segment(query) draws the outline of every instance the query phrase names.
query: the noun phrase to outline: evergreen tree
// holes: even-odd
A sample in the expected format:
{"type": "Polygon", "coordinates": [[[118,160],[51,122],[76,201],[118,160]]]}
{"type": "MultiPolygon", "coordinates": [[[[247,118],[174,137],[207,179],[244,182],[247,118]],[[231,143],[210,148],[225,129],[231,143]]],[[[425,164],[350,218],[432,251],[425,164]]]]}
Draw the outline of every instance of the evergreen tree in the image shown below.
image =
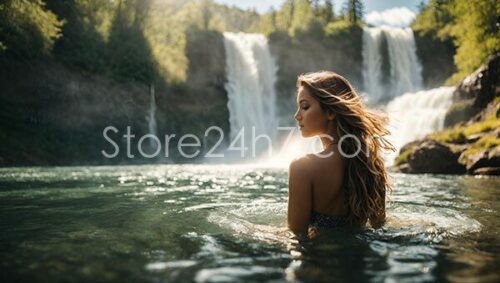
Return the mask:
{"type": "Polygon", "coordinates": [[[3,0],[0,4],[0,54],[5,53],[20,58],[28,58],[42,56],[50,54],[55,40],[61,36],[60,31],[64,21],[58,20],[55,14],[45,8],[45,3],[40,0],[25,1],[23,0],[3,0]]]}
{"type": "Polygon", "coordinates": [[[355,25],[360,21],[362,20],[364,12],[364,6],[361,0],[348,0],[346,3],[346,13],[347,19],[351,25],[355,25]]]}
{"type": "Polygon", "coordinates": [[[60,19],[64,20],[65,24],[62,29],[62,37],[57,40],[54,46],[53,53],[57,59],[69,65],[75,66],[89,72],[102,72],[107,68],[106,55],[106,46],[105,39],[107,31],[101,29],[111,21],[114,6],[111,2],[103,0],[69,0],[65,1],[55,0],[46,0],[47,7],[57,15],[60,19]]]}
{"type": "Polygon", "coordinates": [[[123,0],[119,2],[109,36],[108,49],[108,54],[112,76],[119,80],[125,80],[130,79],[140,81],[148,84],[154,79],[155,71],[155,64],[148,42],[143,33],[144,23],[144,15],[148,13],[149,5],[143,5],[140,0],[123,0]]]}

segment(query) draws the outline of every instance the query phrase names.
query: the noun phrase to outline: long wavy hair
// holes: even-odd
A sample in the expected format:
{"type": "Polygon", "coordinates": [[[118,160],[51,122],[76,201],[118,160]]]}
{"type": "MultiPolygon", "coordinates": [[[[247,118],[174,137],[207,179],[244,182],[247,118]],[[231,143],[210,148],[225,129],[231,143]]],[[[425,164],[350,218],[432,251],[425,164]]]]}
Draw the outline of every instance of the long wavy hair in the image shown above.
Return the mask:
{"type": "Polygon", "coordinates": [[[368,219],[372,227],[380,227],[385,221],[385,194],[391,189],[381,150],[394,150],[392,144],[385,138],[389,133],[385,126],[387,122],[386,116],[366,108],[352,86],[345,78],[334,72],[328,70],[300,75],[297,80],[297,88],[305,88],[320,104],[323,111],[334,114],[334,138],[337,142],[343,137],[340,147],[341,153],[345,153],[344,162],[345,167],[342,188],[348,209],[347,222],[353,226],[365,225],[368,219]]]}

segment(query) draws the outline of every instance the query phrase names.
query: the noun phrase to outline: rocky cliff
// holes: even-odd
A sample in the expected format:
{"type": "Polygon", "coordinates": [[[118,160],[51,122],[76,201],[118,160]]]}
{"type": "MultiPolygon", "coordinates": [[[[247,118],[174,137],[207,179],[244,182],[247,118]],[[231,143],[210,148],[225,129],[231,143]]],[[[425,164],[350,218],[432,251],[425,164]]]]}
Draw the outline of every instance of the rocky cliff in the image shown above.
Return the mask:
{"type": "MultiPolygon", "coordinates": [[[[191,31],[186,42],[186,54],[190,63],[186,82],[168,85],[155,84],[157,134],[161,142],[161,151],[156,158],[142,158],[138,151],[139,138],[149,133],[148,118],[150,107],[150,85],[134,81],[118,82],[106,77],[88,74],[70,68],[54,61],[32,61],[10,60],[0,62],[0,136],[2,143],[0,150],[0,166],[114,164],[126,164],[160,162],[195,162],[197,159],[186,159],[179,155],[177,144],[180,137],[186,133],[191,133],[203,140],[205,130],[214,124],[221,127],[227,137],[229,129],[227,106],[227,96],[224,89],[225,71],[225,57],[222,36],[219,32],[191,31]],[[119,147],[120,153],[114,158],[105,158],[101,151],[114,152],[114,147],[103,137],[103,130],[109,126],[115,127],[119,132],[109,132],[109,136],[119,147]],[[131,139],[130,146],[133,158],[129,158],[126,151],[127,143],[123,136],[127,130],[127,126],[135,137],[131,139]],[[163,136],[176,134],[167,145],[163,136]]],[[[154,152],[149,146],[149,140],[145,140],[142,147],[147,154],[154,152]]],[[[216,136],[208,139],[208,148],[218,140],[216,136]]]]}

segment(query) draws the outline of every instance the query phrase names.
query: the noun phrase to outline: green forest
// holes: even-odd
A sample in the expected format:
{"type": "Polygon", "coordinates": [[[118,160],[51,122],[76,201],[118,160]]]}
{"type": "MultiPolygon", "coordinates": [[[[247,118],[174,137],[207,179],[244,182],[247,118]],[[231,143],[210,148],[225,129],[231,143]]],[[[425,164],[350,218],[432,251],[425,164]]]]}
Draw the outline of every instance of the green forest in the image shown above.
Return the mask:
{"type": "MultiPolygon", "coordinates": [[[[224,83],[225,79],[222,33],[226,31],[262,33],[268,36],[272,52],[277,56],[279,68],[276,88],[285,112],[289,110],[296,77],[299,73],[334,67],[336,71],[344,75],[356,85],[361,85],[362,37],[364,6],[361,0],[332,1],[326,0],[285,0],[278,9],[259,14],[254,10],[244,10],[215,3],[211,0],[30,0],[5,0],[0,3],[0,105],[1,110],[0,135],[5,145],[0,150],[0,165],[101,163],[102,129],[110,123],[122,129],[125,124],[135,126],[139,132],[146,128],[144,114],[147,110],[150,89],[153,85],[157,93],[159,132],[200,133],[210,125],[221,125],[225,132],[229,131],[224,83]]],[[[415,35],[419,57],[423,65],[423,79],[427,86],[454,85],[484,63],[488,56],[498,51],[500,44],[498,16],[500,12],[499,1],[431,0],[421,5],[412,27],[415,35]]]]}
{"type": "Polygon", "coordinates": [[[209,0],[198,1],[194,0],[185,1],[167,0],[125,0],[115,1],[103,0],[41,1],[9,0],[0,5],[1,26],[0,37],[1,57],[5,58],[20,59],[42,59],[55,60],[76,69],[109,77],[119,81],[132,80],[148,83],[154,81],[169,84],[185,82],[188,65],[186,54],[186,37],[188,32],[193,29],[218,32],[231,31],[256,32],[268,34],[280,32],[287,32],[291,37],[305,35],[319,38],[344,32],[353,25],[361,25],[362,10],[360,1],[350,1],[345,5],[350,12],[345,15],[334,15],[332,1],[325,2],[300,0],[286,1],[279,10],[260,15],[255,11],[246,11],[217,4],[209,0]]]}
{"type": "Polygon", "coordinates": [[[468,1],[446,0],[431,0],[426,6],[422,6],[420,12],[412,25],[412,29],[418,33],[421,37],[428,36],[433,39],[442,42],[451,41],[455,49],[453,56],[456,71],[449,79],[449,83],[456,83],[472,72],[487,60],[487,58],[500,50],[500,25],[499,21],[500,9],[500,3],[497,1],[484,1],[476,0],[468,1]]]}
{"type": "MultiPolygon", "coordinates": [[[[152,81],[176,83],[185,81],[188,65],[186,54],[186,33],[191,29],[218,31],[238,31],[263,33],[267,35],[285,32],[291,37],[326,38],[348,33],[355,27],[362,27],[363,1],[345,1],[342,5],[342,14],[336,15],[333,1],[305,0],[285,0],[280,8],[261,15],[254,11],[247,11],[214,3],[210,0],[190,0],[186,1],[166,0],[71,0],[67,1],[45,0],[26,1],[22,0],[7,0],[0,3],[0,56],[4,59],[45,59],[59,61],[70,67],[86,72],[108,76],[117,80],[136,80],[148,83],[152,81]]],[[[497,1],[432,0],[426,5],[422,5],[412,27],[421,37],[428,36],[434,40],[444,42],[451,41],[456,51],[453,55],[456,71],[451,78],[451,82],[455,82],[474,70],[491,54],[498,50],[500,43],[498,20],[500,5],[497,1]]]]}

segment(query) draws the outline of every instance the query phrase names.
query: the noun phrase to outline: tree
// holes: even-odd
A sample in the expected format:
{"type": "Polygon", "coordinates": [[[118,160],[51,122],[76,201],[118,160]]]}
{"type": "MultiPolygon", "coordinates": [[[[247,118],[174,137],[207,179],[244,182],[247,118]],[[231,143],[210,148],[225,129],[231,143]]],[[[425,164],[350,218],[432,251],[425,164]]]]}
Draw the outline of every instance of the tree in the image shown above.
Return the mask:
{"type": "Polygon", "coordinates": [[[202,14],[203,28],[206,30],[208,30],[210,22],[212,15],[210,7],[210,4],[208,0],[204,0],[202,4],[202,14]]]}
{"type": "Polygon", "coordinates": [[[42,56],[50,54],[55,40],[61,36],[60,32],[64,22],[57,19],[55,14],[47,10],[44,3],[40,0],[25,1],[23,0],[4,0],[0,5],[0,52],[10,54],[17,57],[33,57],[42,56]]]}
{"type": "Polygon", "coordinates": [[[293,35],[298,32],[303,32],[308,30],[314,22],[314,14],[310,5],[309,0],[294,0],[294,11],[292,19],[292,23],[290,28],[289,33],[293,35]]]}
{"type": "Polygon", "coordinates": [[[347,8],[346,6],[347,20],[352,24],[350,25],[355,25],[360,21],[362,20],[364,12],[364,6],[361,0],[349,0],[346,2],[347,8]]]}
{"type": "Polygon", "coordinates": [[[335,15],[334,12],[334,8],[333,4],[331,0],[324,0],[325,3],[319,7],[318,16],[323,20],[325,24],[327,24],[333,20],[334,20],[335,15]]]}
{"type": "Polygon", "coordinates": [[[270,14],[271,20],[271,24],[272,30],[277,30],[277,18],[276,20],[277,14],[274,8],[272,7],[271,6],[270,14]]]}
{"type": "Polygon", "coordinates": [[[460,0],[431,0],[420,12],[411,27],[422,36],[429,34],[442,41],[452,39],[456,49],[456,53],[454,57],[454,61],[458,71],[448,82],[454,83],[460,80],[484,63],[488,56],[492,54],[500,51],[500,38],[498,35],[498,16],[500,13],[500,1],[460,0]]]}
{"type": "Polygon", "coordinates": [[[124,80],[131,79],[149,84],[155,79],[156,71],[156,66],[149,44],[143,32],[144,24],[144,20],[143,15],[148,14],[149,5],[139,5],[140,0],[131,0],[127,1],[120,1],[116,10],[116,14],[111,27],[108,43],[108,55],[112,76],[118,80],[124,80]]]}
{"type": "Polygon", "coordinates": [[[424,9],[425,9],[426,5],[424,1],[422,0],[421,0],[417,7],[417,8],[420,14],[424,9]]]}
{"type": "Polygon", "coordinates": [[[427,34],[440,39],[441,41],[446,40],[451,37],[450,31],[451,25],[454,20],[450,10],[450,5],[453,5],[454,0],[442,0],[438,1],[432,0],[427,4],[429,5],[424,6],[413,23],[412,24],[412,29],[419,33],[422,37],[427,34]]]}
{"type": "Polygon", "coordinates": [[[319,12],[320,8],[319,0],[310,0],[310,5],[314,14],[316,17],[319,16],[319,12]]]}
{"type": "Polygon", "coordinates": [[[495,53],[500,51],[499,21],[500,9],[500,1],[488,1],[474,0],[470,1],[464,0],[456,0],[454,4],[449,6],[451,13],[455,19],[450,29],[450,33],[454,38],[455,45],[457,46],[457,52],[454,57],[455,62],[458,68],[459,72],[454,78],[458,80],[464,77],[473,71],[486,61],[487,57],[495,53]]]}
{"type": "Polygon", "coordinates": [[[287,28],[289,31],[292,27],[294,17],[295,9],[295,0],[288,0],[287,2],[288,6],[287,21],[287,28]]]}
{"type": "Polygon", "coordinates": [[[106,40],[109,30],[108,26],[112,20],[115,4],[105,0],[69,0],[65,1],[55,0],[46,0],[47,8],[57,15],[58,18],[64,20],[65,24],[62,29],[62,36],[55,43],[53,51],[54,56],[65,64],[80,68],[86,71],[94,73],[102,72],[107,68],[106,55],[106,40]]]}

